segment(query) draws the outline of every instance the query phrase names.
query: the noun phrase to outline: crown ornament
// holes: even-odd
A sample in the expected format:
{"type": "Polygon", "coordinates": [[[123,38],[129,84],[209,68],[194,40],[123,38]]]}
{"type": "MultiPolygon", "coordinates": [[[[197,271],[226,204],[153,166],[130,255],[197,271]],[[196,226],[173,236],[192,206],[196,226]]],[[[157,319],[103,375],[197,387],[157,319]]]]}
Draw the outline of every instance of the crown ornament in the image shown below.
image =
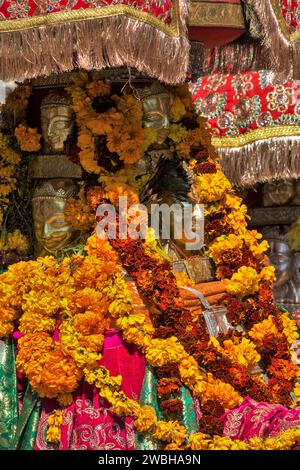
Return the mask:
{"type": "Polygon", "coordinates": [[[159,95],[164,95],[169,98],[170,96],[169,92],[168,91],[160,82],[156,81],[149,86],[144,87],[142,88],[138,88],[137,92],[138,94],[139,99],[142,101],[149,98],[159,95]]]}
{"type": "Polygon", "coordinates": [[[67,200],[71,197],[76,195],[77,189],[75,185],[72,185],[67,188],[63,188],[55,189],[50,181],[45,181],[43,184],[35,189],[32,199],[32,201],[36,200],[55,199],[67,200]]]}
{"type": "Polygon", "coordinates": [[[62,91],[54,90],[50,90],[50,91],[42,101],[41,105],[41,109],[43,109],[55,106],[63,106],[71,108],[72,102],[71,98],[66,92],[62,91]]]}
{"type": "Polygon", "coordinates": [[[278,241],[282,242],[287,243],[286,238],[286,234],[288,230],[288,227],[285,227],[277,225],[271,226],[262,227],[261,232],[264,238],[268,241],[278,241]]]}

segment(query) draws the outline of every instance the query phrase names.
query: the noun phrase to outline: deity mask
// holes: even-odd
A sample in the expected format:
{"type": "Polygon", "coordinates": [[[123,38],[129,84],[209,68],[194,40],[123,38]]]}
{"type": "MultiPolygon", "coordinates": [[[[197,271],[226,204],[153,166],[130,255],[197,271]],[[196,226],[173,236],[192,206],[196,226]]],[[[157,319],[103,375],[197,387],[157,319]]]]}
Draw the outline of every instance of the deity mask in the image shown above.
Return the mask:
{"type": "Polygon", "coordinates": [[[297,253],[294,253],[293,272],[293,279],[296,285],[300,287],[300,252],[296,252],[297,253]]]}
{"type": "Polygon", "coordinates": [[[170,125],[170,113],[171,99],[170,95],[166,89],[155,81],[151,87],[147,87],[141,90],[139,94],[143,104],[143,109],[144,113],[143,118],[143,125],[147,128],[152,128],[157,130],[157,144],[162,145],[166,141],[168,134],[168,129],[170,125]]]}
{"type": "Polygon", "coordinates": [[[285,241],[278,239],[268,240],[270,246],[269,255],[270,263],[275,267],[276,281],[274,284],[274,288],[282,286],[288,282],[292,278],[293,255],[288,245],[285,241]]]}
{"type": "Polygon", "coordinates": [[[276,182],[272,182],[264,184],[264,206],[282,206],[288,204],[292,199],[294,195],[294,182],[290,181],[280,181],[276,182]]]}
{"type": "Polygon", "coordinates": [[[79,237],[80,233],[76,231],[66,222],[64,212],[66,203],[68,198],[74,196],[78,191],[77,185],[70,179],[55,179],[51,180],[45,180],[35,189],[32,200],[34,226],[35,236],[38,243],[46,252],[53,254],[62,249],[67,247],[79,237]]]}
{"type": "Polygon", "coordinates": [[[42,102],[41,109],[41,123],[43,136],[45,144],[45,152],[57,154],[64,152],[64,143],[72,133],[74,128],[74,114],[68,96],[61,92],[51,91],[42,102]]]}

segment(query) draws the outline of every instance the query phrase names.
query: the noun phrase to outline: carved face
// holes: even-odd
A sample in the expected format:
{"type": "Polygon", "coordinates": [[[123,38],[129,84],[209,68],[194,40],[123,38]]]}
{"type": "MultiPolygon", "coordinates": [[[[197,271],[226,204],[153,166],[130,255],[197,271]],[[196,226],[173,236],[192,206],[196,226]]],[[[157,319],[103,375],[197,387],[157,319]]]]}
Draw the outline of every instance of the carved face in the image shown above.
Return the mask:
{"type": "Polygon", "coordinates": [[[47,180],[35,190],[32,201],[34,226],[35,236],[38,243],[43,249],[50,253],[54,253],[70,244],[79,234],[66,222],[64,212],[67,198],[76,193],[77,187],[71,180],[47,180]]]}
{"type": "Polygon", "coordinates": [[[296,252],[294,255],[293,270],[293,279],[296,285],[300,288],[300,252],[296,252]]]}
{"type": "Polygon", "coordinates": [[[293,197],[294,193],[294,183],[290,181],[280,181],[278,182],[266,183],[264,188],[265,198],[273,205],[279,206],[288,204],[293,197]]]}
{"type": "Polygon", "coordinates": [[[292,266],[293,256],[286,242],[278,240],[272,240],[268,242],[270,246],[269,255],[270,263],[275,267],[276,281],[274,285],[275,288],[283,285],[291,279],[292,275],[292,266]]]}
{"type": "Polygon", "coordinates": [[[168,129],[170,125],[170,96],[166,93],[162,93],[147,97],[143,99],[143,111],[144,109],[143,121],[144,127],[149,128],[153,128],[158,130],[158,138],[157,143],[160,145],[164,143],[167,137],[168,133],[168,129]]]}
{"type": "Polygon", "coordinates": [[[64,151],[64,143],[73,130],[74,124],[74,117],[72,109],[69,106],[61,104],[52,104],[41,109],[41,121],[43,136],[46,146],[51,152],[59,153],[64,151]]]}

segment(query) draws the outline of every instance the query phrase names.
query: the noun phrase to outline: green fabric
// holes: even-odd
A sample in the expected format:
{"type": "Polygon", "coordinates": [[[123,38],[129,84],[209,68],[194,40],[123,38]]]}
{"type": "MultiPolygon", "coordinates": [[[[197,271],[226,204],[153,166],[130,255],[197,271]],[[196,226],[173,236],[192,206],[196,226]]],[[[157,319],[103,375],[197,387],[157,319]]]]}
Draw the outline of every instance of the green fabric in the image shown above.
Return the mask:
{"type": "Polygon", "coordinates": [[[21,413],[19,415],[18,404],[17,381],[16,373],[14,344],[12,340],[8,340],[4,341],[0,340],[0,450],[10,450],[14,449],[31,450],[33,449],[39,421],[41,407],[39,398],[31,389],[29,385],[28,386],[23,399],[23,404],[21,413]]]}
{"type": "Polygon", "coordinates": [[[28,450],[32,450],[34,446],[40,415],[40,401],[37,395],[31,389],[30,385],[28,385],[23,399],[23,403],[22,410],[19,416],[13,447],[15,449],[28,450]]]}
{"type": "Polygon", "coordinates": [[[17,425],[18,417],[17,383],[15,364],[15,359],[14,346],[12,340],[5,340],[7,341],[0,340],[0,449],[5,450],[10,449],[15,435],[17,425]]]}
{"type": "MultiPolygon", "coordinates": [[[[151,367],[147,366],[142,388],[140,399],[140,405],[148,405],[154,408],[156,415],[159,420],[165,420],[160,409],[156,390],[157,384],[157,380],[151,367]]],[[[183,402],[183,423],[187,430],[188,436],[194,433],[198,432],[198,424],[193,399],[188,389],[182,386],[181,394],[181,398],[183,402]]],[[[137,450],[156,450],[160,449],[162,444],[153,438],[150,433],[136,433],[135,446],[137,450]]]]}

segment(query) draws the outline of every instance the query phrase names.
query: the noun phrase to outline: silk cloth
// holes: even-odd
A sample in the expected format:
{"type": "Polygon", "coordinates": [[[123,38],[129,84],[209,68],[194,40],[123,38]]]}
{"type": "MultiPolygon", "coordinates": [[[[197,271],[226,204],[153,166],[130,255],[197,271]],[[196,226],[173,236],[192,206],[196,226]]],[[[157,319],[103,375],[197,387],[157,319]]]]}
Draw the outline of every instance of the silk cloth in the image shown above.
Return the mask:
{"type": "Polygon", "coordinates": [[[0,339],[0,400],[1,404],[0,409],[0,450],[32,450],[35,441],[36,431],[39,420],[40,412],[40,401],[29,385],[25,389],[22,402],[18,399],[17,386],[17,375],[15,365],[15,346],[13,341],[10,339],[4,341],[0,339]]]}
{"type": "MultiPolygon", "coordinates": [[[[97,389],[84,382],[74,394],[74,403],[66,408],[61,429],[61,442],[58,448],[62,450],[134,450],[134,427],[132,418],[117,417],[112,411],[106,400],[100,399],[97,389]]],[[[105,337],[102,364],[108,368],[112,376],[119,375],[123,376],[122,389],[128,397],[138,401],[145,372],[145,362],[144,358],[133,345],[128,344],[123,341],[121,332],[116,330],[107,330],[105,337]]],[[[57,405],[53,400],[44,400],[40,422],[38,428],[35,446],[35,450],[47,450],[58,449],[54,446],[50,445],[46,442],[47,420],[49,415],[57,405]]]]}
{"type": "Polygon", "coordinates": [[[300,425],[300,407],[293,409],[288,409],[280,405],[270,404],[263,402],[259,403],[247,396],[239,407],[225,413],[222,418],[224,421],[224,435],[234,440],[238,439],[246,441],[254,437],[266,438],[267,437],[275,437],[280,433],[290,428],[296,427],[300,425]]]}

